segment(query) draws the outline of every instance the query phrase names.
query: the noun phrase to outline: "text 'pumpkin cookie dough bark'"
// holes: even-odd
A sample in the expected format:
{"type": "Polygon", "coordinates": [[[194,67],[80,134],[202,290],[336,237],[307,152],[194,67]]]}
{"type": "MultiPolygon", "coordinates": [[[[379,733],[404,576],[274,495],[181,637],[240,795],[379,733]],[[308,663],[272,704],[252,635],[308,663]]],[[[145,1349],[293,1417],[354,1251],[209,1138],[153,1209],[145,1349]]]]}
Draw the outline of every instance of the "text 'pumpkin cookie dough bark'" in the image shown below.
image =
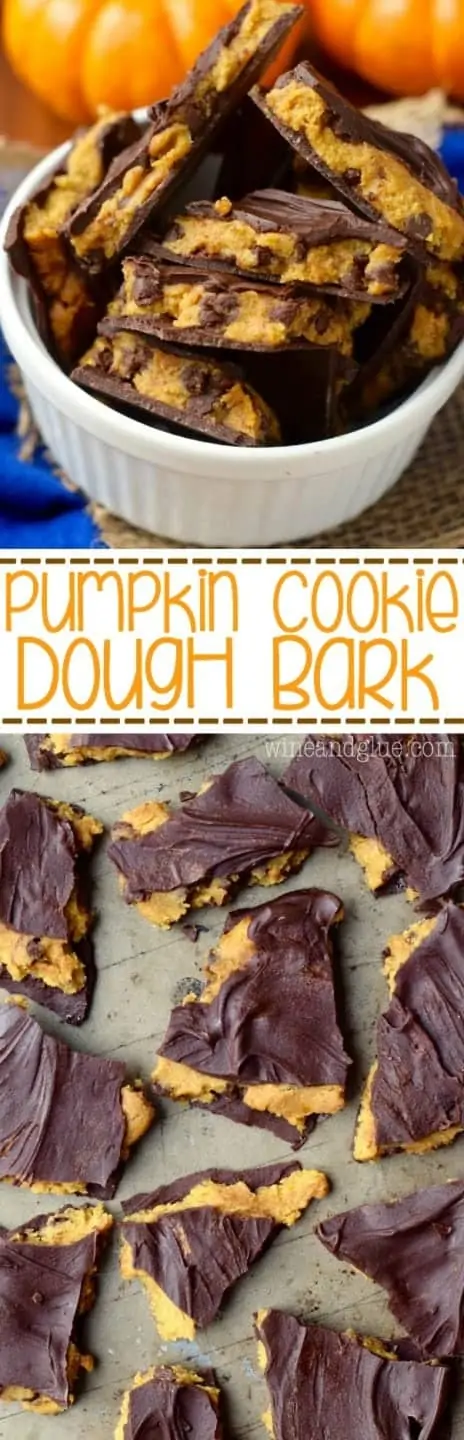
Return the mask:
{"type": "Polygon", "coordinates": [[[114,335],[97,338],[71,376],[74,381],[97,395],[116,400],[126,407],[144,413],[188,432],[204,434],[210,439],[233,445],[256,446],[280,443],[280,431],[277,419],[264,401],[241,377],[241,372],[232,366],[218,363],[195,352],[157,348],[146,338],[119,330],[114,335]]]}
{"type": "Polygon", "coordinates": [[[377,1026],[377,1057],[367,1082],[359,1114],[354,1151],[357,1161],[377,1159],[396,1150],[423,1153],[452,1142],[464,1129],[464,909],[449,903],[436,918],[418,923],[403,935],[392,938],[386,952],[385,969],[390,982],[392,997],[377,1026]]]}
{"type": "Polygon", "coordinates": [[[98,1267],[114,1221],[102,1205],[68,1209],[33,1219],[20,1230],[0,1232],[0,1400],[7,1403],[19,1402],[26,1410],[52,1417],[73,1403],[81,1373],[93,1370],[93,1356],[81,1352],[81,1328],[85,1315],[93,1308],[98,1267]]]}
{"type": "Polygon", "coordinates": [[[390,1203],[365,1205],[334,1217],[317,1227],[318,1236],[327,1249],[342,1262],[348,1262],[387,1291],[390,1309],[395,1317],[416,1343],[423,1354],[430,1358],[462,1355],[464,1351],[463,1297],[464,1293],[464,1182],[450,1181],[445,1184],[422,1190],[390,1203]]]}
{"type": "Polygon", "coordinates": [[[126,903],[137,905],[140,913],[154,924],[167,928],[190,910],[207,904],[223,905],[241,883],[272,885],[279,883],[298,868],[323,837],[321,825],[284,794],[277,782],[258,760],[250,758],[232,764],[172,814],[164,803],[148,802],[125,814],[114,828],[108,854],[119,872],[126,903]]]}
{"type": "Polygon", "coordinates": [[[248,0],[236,16],[221,30],[200,57],[183,82],[172,91],[170,97],[153,108],[150,121],[142,137],[117,160],[103,185],[72,215],[68,232],[75,255],[80,262],[98,270],[113,260],[125,249],[144,222],[169,200],[175,189],[186,180],[213,141],[219,127],[239,104],[304,12],[302,8],[283,0],[248,0]]]}
{"type": "Polygon", "coordinates": [[[141,256],[127,258],[123,263],[124,283],[99,327],[99,333],[110,336],[124,330],[140,333],[169,344],[182,343],[232,350],[270,351],[289,348],[331,347],[343,355],[352,356],[354,331],[368,317],[369,307],[361,303],[336,299],[329,295],[311,293],[298,287],[284,288],[269,284],[255,285],[240,277],[207,269],[202,271],[141,256]]]}
{"type": "Polygon", "coordinates": [[[207,966],[205,989],[200,997],[190,996],[173,1010],[152,1080],[173,1099],[203,1105],[241,1123],[264,1127],[299,1146],[320,1116],[336,1112],[344,1106],[348,1061],[337,1019],[330,928],[343,918],[342,901],[330,894],[315,890],[298,890],[251,910],[231,912],[216,952],[207,966]]]}
{"type": "Polygon", "coordinates": [[[308,752],[296,756],[285,773],[284,780],[289,787],[317,805],[335,822],[350,833],[350,847],[363,868],[368,885],[376,893],[393,882],[405,884],[424,902],[430,902],[453,891],[464,879],[464,755],[458,735],[402,736],[395,743],[389,735],[346,735],[341,742],[325,737],[308,752]]]}
{"type": "Polygon", "coordinates": [[[138,135],[138,127],[130,115],[114,115],[109,112],[102,114],[94,126],[73,141],[64,165],[38,193],[14,214],[8,229],[5,246],[15,270],[29,281],[34,296],[39,328],[60,362],[67,367],[75,361],[89,343],[105,304],[105,294],[97,292],[77,265],[61,232],[63,225],[83,200],[102,183],[111,163],[138,135]]]}
{"type": "Polygon", "coordinates": [[[0,1179],[39,1192],[83,1193],[106,1199],[114,1194],[122,1166],[133,1147],[151,1126],[155,1117],[154,1107],[145,1095],[139,1082],[131,1083],[126,1078],[126,1066],[121,1062],[71,1050],[66,1044],[45,1033],[24,1007],[10,1002],[0,1007],[0,1179]]]}
{"type": "Polygon", "coordinates": [[[139,1278],[145,1289],[160,1336],[165,1340],[193,1339],[197,1325],[201,1328],[212,1322],[232,1285],[244,1275],[285,1226],[293,1226],[313,1199],[324,1198],[330,1188],[326,1177],[318,1171],[302,1169],[297,1162],[287,1164],[275,1164],[240,1173],[224,1170],[203,1171],[183,1178],[150,1194],[141,1194],[123,1203],[121,1270],[126,1279],[139,1278]]]}
{"type": "Polygon", "coordinates": [[[93,919],[89,901],[90,889],[89,863],[92,850],[103,829],[102,824],[80,808],[27,792],[13,790],[0,812],[0,987],[35,1000],[75,1025],[83,1021],[89,1008],[95,976],[92,941],[90,935],[93,919]]]}
{"type": "Polygon", "coordinates": [[[230,270],[281,284],[302,284],[349,298],[378,303],[397,299],[404,288],[403,261],[407,242],[393,230],[355,215],[341,201],[307,198],[272,189],[254,192],[233,204],[225,195],[214,202],[194,201],[172,221],[158,251],[180,261],[201,265],[207,261],[230,270]]]}
{"type": "Polygon", "coordinates": [[[149,1436],[167,1440],[180,1440],[184,1436],[192,1440],[222,1440],[223,1433],[220,1418],[220,1392],[215,1383],[214,1375],[210,1372],[200,1375],[179,1365],[168,1366],[164,1365],[136,1375],[131,1387],[124,1395],[120,1418],[115,1431],[114,1440],[149,1440],[149,1436]]]}
{"type": "Polygon", "coordinates": [[[397,1358],[393,1350],[378,1340],[335,1332],[319,1325],[304,1325],[291,1315],[276,1310],[262,1311],[257,1317],[260,1363],[264,1371],[270,1396],[270,1410],[264,1418],[273,1440],[355,1440],[413,1440],[447,1440],[451,1377],[448,1367],[397,1358]]]}
{"type": "Polygon", "coordinates": [[[162,759],[184,753],[199,742],[198,735],[177,733],[165,734],[130,734],[126,732],[109,734],[95,733],[55,733],[25,736],[25,742],[32,770],[47,771],[91,763],[104,762],[126,757],[162,759]]]}
{"type": "Polygon", "coordinates": [[[252,96],[280,132],[310,166],[314,167],[344,195],[352,205],[374,221],[380,219],[404,235],[423,257],[427,254],[446,261],[462,261],[464,257],[464,207],[456,185],[439,158],[423,141],[411,135],[392,130],[365,115],[346,100],[307,63],[301,63],[278,79],[271,91],[266,94],[255,89],[252,96]]]}

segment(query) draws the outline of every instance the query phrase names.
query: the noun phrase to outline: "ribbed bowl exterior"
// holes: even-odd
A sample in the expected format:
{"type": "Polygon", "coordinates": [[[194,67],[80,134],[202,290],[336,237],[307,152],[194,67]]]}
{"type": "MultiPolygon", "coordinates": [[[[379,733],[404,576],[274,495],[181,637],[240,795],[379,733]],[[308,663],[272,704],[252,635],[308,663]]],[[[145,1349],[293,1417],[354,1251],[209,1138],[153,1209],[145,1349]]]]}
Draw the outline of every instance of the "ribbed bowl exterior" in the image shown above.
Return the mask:
{"type": "Polygon", "coordinates": [[[91,434],[58,411],[50,401],[26,380],[26,389],[37,424],[52,455],[70,480],[98,503],[135,526],[161,537],[198,546],[263,547],[307,538],[346,521],[374,503],[396,482],[419,448],[428,427],[422,424],[386,452],[382,446],[360,465],[356,459],[331,469],[316,461],[308,461],[307,475],[282,474],[271,486],[264,477],[254,476],[251,493],[249,480],[219,478],[214,475],[194,475],[133,456],[91,434]]]}

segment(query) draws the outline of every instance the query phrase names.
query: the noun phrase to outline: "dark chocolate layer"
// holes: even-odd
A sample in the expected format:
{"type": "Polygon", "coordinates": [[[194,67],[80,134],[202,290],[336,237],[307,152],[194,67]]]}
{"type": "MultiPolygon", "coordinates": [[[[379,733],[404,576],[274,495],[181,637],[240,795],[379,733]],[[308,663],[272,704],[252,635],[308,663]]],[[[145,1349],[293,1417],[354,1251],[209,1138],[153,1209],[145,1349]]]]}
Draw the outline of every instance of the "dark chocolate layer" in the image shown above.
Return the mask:
{"type": "MultiPolygon", "coordinates": [[[[6,966],[0,964],[0,989],[14,995],[20,995],[59,1016],[60,1019],[78,1027],[86,1019],[90,1009],[96,981],[96,970],[92,937],[88,936],[72,948],[85,968],[85,982],[82,988],[74,993],[66,993],[57,986],[52,986],[35,977],[32,963],[31,972],[19,980],[12,977],[6,966]]],[[[28,948],[33,962],[36,943],[31,937],[28,948]]]]}
{"type": "Polygon", "coordinates": [[[10,1178],[19,1183],[43,1182],[58,1189],[62,1184],[84,1186],[89,1194],[106,1198],[114,1193],[125,1133],[125,1125],[121,1102],[121,1091],[125,1078],[125,1067],[122,1063],[70,1050],[67,1045],[44,1033],[36,1021],[21,1007],[5,1004],[0,1010],[0,1179],[10,1178]]]}
{"type": "Polygon", "coordinates": [[[174,1368],[162,1366],[143,1379],[144,1383],[135,1385],[129,1393],[127,1418],[124,1423],[123,1440],[184,1440],[185,1436],[192,1440],[220,1440],[221,1432],[218,1398],[215,1392],[214,1376],[210,1373],[200,1376],[192,1376],[191,1382],[179,1378],[174,1368]]]}
{"type": "MultiPolygon", "coordinates": [[[[346,142],[368,145],[387,157],[391,155],[404,166],[414,179],[458,216],[464,217],[463,208],[457,185],[436,153],[422,139],[404,132],[392,130],[380,122],[370,118],[340,95],[338,91],[305,61],[297,65],[293,71],[280,76],[275,88],[283,88],[291,81],[315,91],[322,100],[330,116],[330,124],[335,136],[346,142]]],[[[296,131],[278,118],[267,103],[266,94],[255,87],[253,98],[277,129],[304,160],[321,174],[357,209],[374,221],[378,220],[381,198],[377,207],[361,192],[360,171],[353,169],[340,173],[332,169],[312,146],[304,128],[296,131]]],[[[409,243],[422,257],[427,254],[427,238],[433,227],[429,215],[410,214],[406,232],[409,243]]]]}
{"type": "Polygon", "coordinates": [[[115,335],[98,337],[92,349],[72,374],[72,379],[96,395],[119,401],[136,414],[140,411],[190,434],[204,434],[210,439],[234,445],[255,446],[279,443],[280,431],[277,420],[265,402],[244,380],[241,370],[225,362],[220,363],[190,349],[156,348],[143,335],[132,335],[119,329],[115,335]],[[157,360],[161,378],[161,392],[158,387],[152,370],[157,360]],[[165,381],[168,358],[172,365],[172,388],[165,381]],[[177,403],[172,393],[177,394],[179,387],[183,403],[177,403]]]}
{"type": "Polygon", "coordinates": [[[424,901],[431,901],[450,892],[464,880],[464,756],[458,736],[447,735],[426,737],[434,747],[431,755],[424,736],[400,739],[398,754],[389,735],[364,735],[344,736],[342,743],[325,741],[321,753],[301,754],[293,760],[285,773],[285,783],[310,801],[315,802],[333,821],[353,834],[377,840],[392,858],[391,874],[400,873],[424,901]]]}
{"type": "Polygon", "coordinates": [[[72,1397],[73,1385],[68,1375],[68,1347],[79,1339],[76,1329],[83,1284],[97,1267],[103,1238],[97,1228],[70,1244],[33,1243],[51,1217],[44,1215],[31,1221],[25,1232],[3,1231],[0,1238],[0,1303],[1,1325],[0,1364],[0,1390],[16,1387],[30,1391],[32,1400],[42,1397],[51,1401],[61,1408],[66,1408],[72,1397]]]}
{"type": "MultiPolygon", "coordinates": [[[[201,1327],[211,1323],[217,1314],[227,1291],[251,1266],[282,1228],[273,1218],[258,1218],[218,1209],[208,1204],[206,1198],[204,1204],[172,1213],[166,1213],[153,1222],[137,1222],[125,1219],[122,1226],[123,1238],[129,1244],[134,1268],[153,1280],[179,1309],[201,1327]]],[[[265,1186],[277,1185],[279,1181],[299,1171],[301,1167],[294,1162],[289,1164],[273,1165],[250,1171],[206,1171],[185,1177],[179,1182],[123,1203],[124,1216],[185,1199],[196,1185],[212,1183],[226,1186],[243,1182],[252,1193],[265,1186]]]]}
{"type": "Polygon", "coordinates": [[[228,196],[231,200],[240,199],[244,193],[270,185],[284,184],[287,179],[291,184],[292,176],[292,155],[286,142],[268,122],[253,102],[250,96],[246,96],[239,108],[230,117],[221,134],[221,162],[214,188],[214,198],[228,196]]]}
{"type": "MultiPolygon", "coordinates": [[[[176,161],[168,166],[166,174],[154,192],[140,204],[124,229],[114,251],[115,257],[125,249],[143,224],[159,210],[193,171],[207,148],[211,146],[220,127],[246,95],[255,81],[278,51],[286,36],[303,14],[302,7],[287,5],[276,6],[275,15],[270,14],[267,28],[260,38],[249,30],[251,16],[260,14],[255,0],[248,0],[236,16],[214,38],[182,82],[171,93],[169,99],[152,108],[150,121],[141,140],[123,154],[113,165],[106,181],[75,213],[71,220],[68,233],[72,242],[84,233],[90,221],[100,214],[103,206],[121,190],[125,175],[136,168],[148,175],[150,170],[150,147],[159,135],[169,134],[175,126],[185,126],[191,137],[191,148],[176,161]],[[225,51],[232,55],[237,39],[248,26],[248,35],[243,44],[243,61],[238,68],[231,63],[230,79],[221,77],[220,88],[215,88],[215,68],[225,51]]],[[[92,268],[100,269],[106,258],[98,247],[81,257],[92,268]]]]}
{"type": "Polygon", "coordinates": [[[191,886],[215,877],[236,875],[242,878],[254,869],[289,851],[309,850],[320,839],[321,827],[314,819],[286,797],[275,780],[258,760],[252,758],[232,763],[224,773],[215,777],[208,789],[189,800],[158,829],[141,836],[123,824],[116,826],[108,854],[125,880],[125,897],[131,903],[155,892],[166,892],[184,886],[191,886]]]}
{"type": "Polygon", "coordinates": [[[443,1365],[435,1367],[410,1360],[392,1359],[371,1352],[356,1337],[338,1333],[317,1325],[304,1326],[293,1316],[272,1309],[258,1319],[258,1335],[264,1346],[267,1361],[266,1378],[271,1400],[274,1440],[349,1440],[414,1440],[444,1440],[448,1434],[447,1413],[450,1390],[450,1372],[443,1365]]]}
{"type": "Polygon", "coordinates": [[[13,790],[0,812],[0,920],[20,933],[68,940],[70,928],[67,908],[75,886],[79,848],[72,824],[36,794],[13,790]]]}
{"type": "Polygon", "coordinates": [[[391,1312],[428,1358],[462,1355],[464,1351],[464,1182],[456,1181],[420,1191],[388,1204],[366,1205],[327,1220],[317,1228],[317,1234],[327,1249],[342,1262],[348,1262],[387,1290],[391,1312]]]}
{"type": "Polygon", "coordinates": [[[377,1066],[372,1087],[371,1102],[377,1146],[393,1149],[400,1145],[407,1145],[457,1126],[464,1126],[464,910],[450,903],[439,915],[432,932],[413,952],[397,973],[393,998],[379,1020],[377,1030],[377,1066]]]}
{"type": "MultiPolygon", "coordinates": [[[[171,1014],[168,1030],[159,1049],[160,1056],[201,1072],[237,1082],[239,1100],[241,1089],[258,1084],[287,1085],[299,1087],[345,1086],[349,1061],[338,1024],[334,988],[333,961],[329,932],[341,910],[341,902],[331,894],[313,890],[302,890],[282,896],[252,910],[235,911],[229,915],[225,931],[247,920],[247,938],[253,942],[255,954],[224,980],[217,995],[209,1004],[196,1001],[177,1006],[171,1014]]],[[[252,1123],[257,1112],[251,1111],[248,1123],[252,1123]]],[[[298,1132],[292,1137],[301,1142],[298,1132]]],[[[273,1117],[267,1117],[271,1129],[273,1117]]]]}
{"type": "Polygon", "coordinates": [[[340,404],[345,386],[356,376],[357,368],[354,362],[332,348],[308,348],[304,350],[288,350],[272,354],[248,352],[246,359],[246,373],[252,384],[276,416],[282,430],[283,441],[287,444],[300,444],[329,438],[340,431],[340,404]]]}
{"type": "MultiPolygon", "coordinates": [[[[69,749],[90,750],[104,750],[109,747],[117,746],[118,750],[136,751],[142,755],[158,755],[183,753],[199,741],[197,735],[176,733],[166,734],[130,734],[125,731],[107,734],[97,733],[71,733],[68,738],[69,749]]],[[[32,770],[54,770],[63,766],[62,757],[44,744],[48,737],[44,735],[31,735],[24,738],[32,770]]],[[[92,762],[92,756],[88,756],[88,763],[92,762]]]]}

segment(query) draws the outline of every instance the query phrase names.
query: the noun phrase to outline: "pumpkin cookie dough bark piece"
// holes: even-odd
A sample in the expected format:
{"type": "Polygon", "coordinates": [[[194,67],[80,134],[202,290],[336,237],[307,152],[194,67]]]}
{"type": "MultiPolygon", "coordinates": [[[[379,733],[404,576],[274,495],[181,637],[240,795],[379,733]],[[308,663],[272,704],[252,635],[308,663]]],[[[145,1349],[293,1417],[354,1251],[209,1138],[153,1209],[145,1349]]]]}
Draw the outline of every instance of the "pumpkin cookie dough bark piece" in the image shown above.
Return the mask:
{"type": "Polygon", "coordinates": [[[353,206],[374,221],[380,219],[404,235],[418,254],[448,261],[462,261],[464,257],[464,209],[457,186],[438,157],[424,142],[413,136],[392,130],[366,116],[347,101],[306,62],[279,78],[272,90],[266,94],[255,89],[252,96],[270,120],[307,163],[317,170],[344,195],[353,206]]]}
{"type": "Polygon", "coordinates": [[[220,1418],[220,1393],[212,1372],[200,1374],[178,1365],[169,1366],[161,1365],[141,1374],[137,1374],[131,1387],[124,1395],[120,1418],[115,1431],[114,1440],[145,1440],[149,1437],[163,1436],[167,1440],[178,1440],[182,1436],[188,1436],[192,1440],[222,1440],[223,1433],[220,1418]]]}
{"type": "Polygon", "coordinates": [[[464,1321],[463,1317],[464,1273],[462,1258],[464,1247],[464,1182],[449,1181],[445,1184],[420,1191],[390,1203],[366,1205],[336,1216],[319,1226],[316,1233],[326,1248],[342,1262],[348,1262],[386,1290],[391,1312],[416,1343],[423,1354],[430,1358],[464,1354],[464,1321]]]}
{"type": "Polygon", "coordinates": [[[24,1007],[10,1002],[0,1007],[0,1179],[38,1192],[83,1193],[106,1199],[114,1194],[123,1162],[128,1158],[132,1148],[151,1126],[155,1117],[154,1107],[145,1095],[140,1082],[128,1083],[124,1063],[71,1050],[66,1044],[45,1033],[24,1007]]]}
{"type": "Polygon", "coordinates": [[[385,966],[392,993],[390,1004],[379,1020],[377,1030],[377,1058],[369,1076],[361,1104],[355,1138],[354,1155],[360,1161],[376,1159],[399,1150],[421,1154],[451,1143],[464,1129],[464,910],[449,903],[436,918],[418,923],[403,935],[392,938],[386,952],[385,966]]]}
{"type": "Polygon", "coordinates": [[[379,892],[393,882],[404,884],[424,902],[431,902],[451,892],[464,881],[464,753],[457,735],[399,737],[395,745],[390,735],[354,735],[336,741],[326,736],[311,754],[302,752],[291,763],[283,777],[286,785],[317,805],[334,822],[351,833],[350,847],[363,868],[368,885],[374,892],[379,892]]]}
{"type": "Polygon", "coordinates": [[[275,1310],[258,1313],[256,1326],[259,1343],[259,1363],[264,1371],[270,1396],[270,1410],[263,1418],[274,1440],[347,1440],[412,1440],[443,1440],[450,1434],[447,1423],[451,1388],[451,1373],[448,1367],[397,1358],[392,1347],[379,1340],[336,1332],[315,1324],[306,1326],[291,1315],[275,1310]]]}
{"type": "Polygon", "coordinates": [[[226,1294],[276,1237],[282,1227],[294,1225],[312,1200],[325,1197],[329,1188],[327,1178],[318,1171],[302,1169],[298,1163],[272,1165],[240,1173],[217,1170],[199,1172],[183,1178],[150,1194],[143,1194],[123,1203],[121,1270],[125,1279],[139,1278],[145,1288],[160,1336],[165,1340],[194,1339],[196,1327],[205,1327],[216,1317],[226,1294]]]}
{"type": "Polygon", "coordinates": [[[142,256],[129,258],[123,263],[124,284],[99,326],[99,333],[110,336],[124,330],[140,333],[169,344],[182,342],[215,348],[261,351],[313,347],[330,347],[347,357],[353,356],[353,332],[368,318],[368,305],[322,295],[315,296],[297,287],[283,289],[275,285],[254,285],[239,277],[160,262],[142,256]]]}
{"type": "Polygon", "coordinates": [[[169,99],[155,106],[141,140],[131,147],[117,160],[103,185],[74,213],[68,227],[69,238],[78,261],[96,270],[115,260],[128,245],[146,220],[170,199],[175,189],[187,179],[213,141],[220,126],[240,103],[281,45],[286,36],[304,13],[302,8],[285,0],[248,0],[231,22],[220,31],[181,84],[174,88],[169,99]]]}
{"type": "Polygon", "coordinates": [[[0,987],[17,994],[21,994],[52,1010],[71,1023],[80,1024],[88,1013],[95,977],[93,949],[90,933],[93,921],[89,900],[90,877],[89,864],[92,850],[104,827],[81,808],[14,789],[0,812],[0,987]]]}
{"type": "Polygon", "coordinates": [[[68,368],[89,344],[104,308],[105,296],[99,296],[77,265],[61,232],[63,224],[87,196],[102,183],[112,162],[138,135],[138,127],[131,116],[103,114],[92,128],[76,137],[68,153],[64,168],[56,173],[44,188],[15,213],[8,229],[5,245],[15,270],[28,280],[35,298],[38,320],[43,337],[63,365],[68,368]]]}
{"type": "Polygon", "coordinates": [[[341,201],[307,198],[270,189],[255,192],[234,204],[225,197],[213,202],[195,201],[171,223],[159,249],[175,258],[202,266],[206,260],[231,270],[267,281],[274,280],[282,284],[308,285],[333,294],[369,302],[383,303],[399,298],[404,288],[402,265],[407,243],[393,230],[355,215],[341,201]]]}
{"type": "Polygon", "coordinates": [[[223,905],[238,886],[245,883],[275,885],[300,868],[314,846],[324,839],[321,825],[286,796],[272,776],[258,760],[252,758],[235,762],[171,815],[165,804],[148,802],[125,814],[115,826],[108,854],[119,872],[126,903],[135,904],[142,915],[156,925],[167,928],[189,911],[207,904],[223,905]]]}
{"type": "Polygon", "coordinates": [[[108,397],[120,404],[194,434],[204,434],[214,440],[233,445],[255,446],[277,444],[281,438],[277,419],[259,395],[242,379],[239,371],[230,365],[220,364],[194,352],[155,348],[145,337],[118,330],[112,337],[99,336],[72,374],[74,381],[98,396],[108,397]]]}
{"type": "Polygon", "coordinates": [[[76,1389],[82,1373],[93,1370],[93,1356],[81,1352],[81,1329],[84,1317],[94,1307],[96,1279],[102,1253],[114,1222],[102,1205],[73,1208],[35,1218],[20,1230],[0,1232],[0,1401],[9,1403],[19,1402],[25,1410],[50,1417],[66,1409],[74,1402],[76,1389]]]}
{"type": "Polygon", "coordinates": [[[427,265],[413,289],[402,313],[398,315],[392,328],[370,361],[360,369],[358,376],[346,392],[344,399],[345,408],[351,419],[362,418],[405,394],[420,382],[435,365],[443,363],[464,337],[464,284],[458,272],[448,265],[438,261],[427,265]]]}
{"type": "Polygon", "coordinates": [[[125,757],[163,759],[183,753],[198,743],[199,737],[195,734],[139,734],[117,733],[111,734],[71,732],[62,734],[36,735],[25,737],[25,742],[32,770],[46,771],[86,764],[109,761],[125,757]]]}
{"type": "Polygon", "coordinates": [[[319,1115],[334,1113],[343,1108],[349,1059],[345,1052],[337,1018],[330,928],[344,916],[341,901],[330,893],[300,889],[252,910],[232,912],[206,971],[206,985],[201,997],[190,996],[173,1010],[152,1080],[172,1098],[202,1105],[238,1122],[265,1127],[297,1146],[303,1143],[319,1115]]]}

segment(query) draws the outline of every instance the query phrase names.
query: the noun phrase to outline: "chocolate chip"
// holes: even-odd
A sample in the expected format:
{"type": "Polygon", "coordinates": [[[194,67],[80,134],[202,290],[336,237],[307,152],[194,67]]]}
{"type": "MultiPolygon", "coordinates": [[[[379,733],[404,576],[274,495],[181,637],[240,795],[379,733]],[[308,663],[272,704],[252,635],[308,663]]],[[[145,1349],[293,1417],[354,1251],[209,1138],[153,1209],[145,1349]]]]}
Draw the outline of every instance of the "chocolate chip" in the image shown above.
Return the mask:
{"type": "Polygon", "coordinates": [[[209,391],[211,384],[211,374],[210,370],[199,362],[185,364],[183,372],[183,380],[188,390],[191,395],[204,395],[209,391]]]}
{"type": "Polygon", "coordinates": [[[350,187],[355,188],[359,186],[361,182],[361,174],[360,170],[353,168],[349,168],[343,172],[343,179],[350,187]]]}
{"type": "Polygon", "coordinates": [[[329,326],[329,320],[327,314],[320,310],[315,316],[314,323],[317,334],[321,335],[325,334],[329,326]]]}
{"type": "Polygon", "coordinates": [[[260,270],[269,270],[273,265],[273,258],[272,251],[268,248],[263,246],[257,245],[256,250],[257,263],[260,270]]]}
{"type": "Polygon", "coordinates": [[[214,284],[205,289],[204,297],[201,302],[199,314],[199,323],[207,328],[210,324],[215,327],[218,323],[225,328],[230,320],[236,315],[239,307],[239,294],[235,293],[220,292],[214,284]]]}
{"type": "Polygon", "coordinates": [[[156,300],[159,297],[162,290],[162,278],[159,270],[153,263],[140,261],[138,262],[134,270],[134,278],[132,288],[133,299],[140,305],[149,304],[156,300]]]}

